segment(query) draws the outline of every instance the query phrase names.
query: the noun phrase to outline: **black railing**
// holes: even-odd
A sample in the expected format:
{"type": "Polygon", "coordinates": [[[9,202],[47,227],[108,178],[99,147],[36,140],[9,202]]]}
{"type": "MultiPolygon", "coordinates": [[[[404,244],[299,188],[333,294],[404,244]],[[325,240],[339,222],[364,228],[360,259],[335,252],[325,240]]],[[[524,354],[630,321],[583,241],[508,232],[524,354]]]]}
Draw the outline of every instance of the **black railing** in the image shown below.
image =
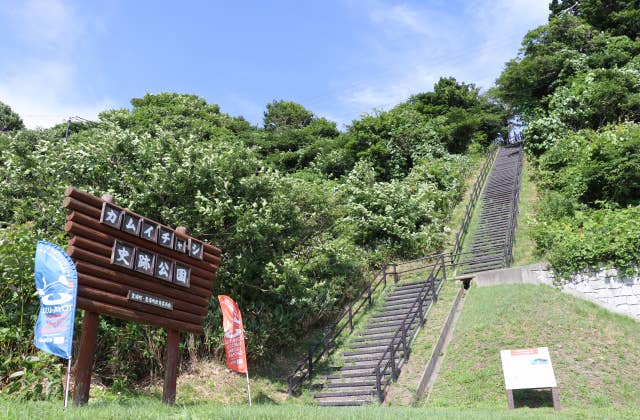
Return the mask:
{"type": "Polygon", "coordinates": [[[380,389],[386,390],[391,382],[383,380],[390,363],[395,363],[395,355],[400,345],[405,350],[405,358],[408,357],[408,346],[406,334],[412,327],[416,317],[420,317],[423,326],[425,313],[424,305],[428,296],[432,296],[435,303],[441,286],[446,278],[446,265],[452,267],[456,265],[456,259],[461,255],[460,248],[475,206],[500,144],[499,142],[494,142],[489,151],[480,173],[474,185],[461,227],[457,234],[453,252],[441,254],[433,254],[413,260],[400,263],[393,263],[385,264],[375,275],[373,279],[347,308],[338,319],[327,331],[320,342],[310,349],[305,359],[301,360],[294,371],[288,378],[288,391],[290,395],[294,394],[300,387],[304,381],[310,379],[318,363],[336,348],[336,341],[347,328],[350,334],[354,329],[354,318],[364,307],[373,305],[373,295],[381,286],[386,287],[388,276],[392,276],[393,281],[397,282],[400,275],[432,268],[427,281],[420,291],[419,297],[414,304],[419,310],[412,314],[413,307],[403,322],[402,326],[395,335],[388,351],[392,351],[394,355],[389,363],[380,369],[384,354],[376,369],[376,378],[377,388],[380,396],[380,389]],[[436,280],[439,275],[443,277],[436,287],[436,280]],[[419,264],[428,260],[432,262],[425,264],[419,264]]]}
{"type": "Polygon", "coordinates": [[[443,277],[438,280],[438,286],[442,284],[446,279],[446,275],[445,254],[439,254],[439,262],[432,264],[432,269],[428,276],[426,281],[418,293],[418,297],[408,311],[399,328],[391,340],[388,347],[379,359],[375,368],[376,384],[376,392],[380,402],[384,402],[387,389],[390,385],[397,377],[399,373],[401,362],[396,364],[396,358],[401,351],[403,360],[407,361],[415,332],[412,338],[406,336],[412,331],[419,320],[421,327],[425,322],[426,313],[430,307],[427,303],[427,299],[431,298],[432,302],[436,302],[439,290],[437,289],[436,280],[441,276],[443,277]]]}
{"type": "Polygon", "coordinates": [[[499,147],[499,143],[494,142],[491,147],[487,155],[487,157],[477,178],[470,196],[469,203],[467,204],[461,226],[457,233],[454,245],[449,258],[453,263],[458,255],[460,255],[460,251],[464,237],[467,232],[476,204],[484,186],[484,182],[491,168],[499,147]]]}
{"type": "MultiPolygon", "coordinates": [[[[518,165],[516,171],[516,182],[514,185],[514,189],[511,218],[506,240],[503,251],[505,267],[510,267],[514,261],[513,254],[513,246],[515,242],[515,233],[517,226],[517,218],[519,211],[519,198],[521,185],[522,171],[524,152],[525,151],[521,150],[519,154],[518,165]]],[[[523,144],[521,143],[519,147],[523,149],[523,144]]]]}
{"type": "Polygon", "coordinates": [[[386,277],[391,276],[395,283],[398,279],[398,274],[396,270],[397,264],[385,264],[382,269],[376,272],[372,281],[368,283],[360,293],[348,306],[335,323],[331,325],[320,342],[313,347],[309,349],[306,358],[300,361],[293,373],[288,378],[288,391],[290,395],[297,391],[304,381],[311,378],[315,367],[322,359],[326,355],[330,354],[335,347],[336,341],[348,327],[349,335],[354,330],[354,319],[365,307],[373,304],[373,296],[380,287],[386,287],[388,278],[386,277]],[[391,268],[391,272],[387,271],[391,268]]]}

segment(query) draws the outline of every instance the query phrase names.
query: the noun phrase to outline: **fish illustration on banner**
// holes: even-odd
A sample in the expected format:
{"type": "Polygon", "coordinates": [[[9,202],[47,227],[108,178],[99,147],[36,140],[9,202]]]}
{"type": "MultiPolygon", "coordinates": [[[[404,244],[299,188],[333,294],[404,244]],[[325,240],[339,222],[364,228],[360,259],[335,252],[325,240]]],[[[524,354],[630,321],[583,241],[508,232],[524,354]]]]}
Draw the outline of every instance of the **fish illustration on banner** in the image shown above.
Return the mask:
{"type": "Polygon", "coordinates": [[[72,346],[77,294],[77,272],[74,264],[70,257],[57,245],[43,241],[38,241],[36,248],[34,274],[37,293],[40,300],[40,310],[35,328],[34,345],[44,351],[69,360],[72,354],[72,346]]]}
{"type": "Polygon", "coordinates": [[[242,373],[247,373],[247,367],[245,346],[243,325],[240,310],[238,306],[233,299],[228,296],[220,295],[218,297],[223,316],[224,343],[225,347],[227,367],[235,371],[242,373]]]}

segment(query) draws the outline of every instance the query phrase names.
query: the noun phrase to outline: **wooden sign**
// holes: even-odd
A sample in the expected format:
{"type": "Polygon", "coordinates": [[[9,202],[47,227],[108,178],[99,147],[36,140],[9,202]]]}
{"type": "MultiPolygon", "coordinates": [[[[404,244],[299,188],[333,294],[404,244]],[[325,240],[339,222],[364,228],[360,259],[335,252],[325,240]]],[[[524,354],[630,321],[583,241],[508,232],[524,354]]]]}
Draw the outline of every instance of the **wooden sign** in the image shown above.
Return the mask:
{"type": "MultiPolygon", "coordinates": [[[[78,290],[77,307],[85,310],[80,353],[76,370],[83,370],[82,375],[76,374],[76,390],[73,403],[82,404],[88,401],[88,386],[95,344],[84,341],[95,341],[95,332],[89,331],[97,329],[98,313],[122,319],[164,328],[169,330],[167,372],[177,369],[177,347],[180,332],[202,333],[221,253],[218,248],[187,235],[185,228],[170,228],[115,204],[110,196],[97,197],[71,187],[65,193],[64,205],[69,211],[64,229],[70,234],[68,253],[75,263],[78,273],[78,290]],[[88,353],[92,360],[81,360],[88,353]],[[175,356],[169,353],[175,346],[175,356]],[[175,367],[169,362],[175,358],[175,367]]],[[[175,396],[175,376],[173,382],[173,395],[165,395],[165,402],[173,403],[175,396]]],[[[165,389],[168,382],[165,374],[165,389]]]]}

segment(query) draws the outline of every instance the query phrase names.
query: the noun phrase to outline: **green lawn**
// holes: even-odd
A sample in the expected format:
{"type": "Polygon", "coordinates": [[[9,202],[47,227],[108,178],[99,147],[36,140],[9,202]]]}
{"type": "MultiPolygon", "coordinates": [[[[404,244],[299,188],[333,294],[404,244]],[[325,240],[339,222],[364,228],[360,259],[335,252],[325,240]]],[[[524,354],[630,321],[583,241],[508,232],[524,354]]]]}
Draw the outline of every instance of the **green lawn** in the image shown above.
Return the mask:
{"type": "Polygon", "coordinates": [[[560,392],[561,404],[567,414],[584,412],[597,417],[609,417],[606,413],[633,414],[636,419],[640,417],[640,324],[632,319],[611,313],[591,303],[578,299],[547,286],[523,285],[513,285],[481,288],[473,286],[468,293],[463,311],[455,328],[454,336],[447,350],[439,377],[425,407],[485,410],[506,410],[506,402],[499,350],[545,346],[549,348],[560,392]]]}
{"type": "Polygon", "coordinates": [[[7,420],[18,419],[89,419],[93,420],[106,419],[264,419],[332,419],[420,419],[424,418],[445,419],[512,419],[568,418],[573,419],[596,418],[633,418],[635,413],[631,410],[621,411],[609,409],[579,409],[566,411],[556,414],[550,409],[519,409],[514,412],[505,410],[405,407],[388,407],[374,406],[358,408],[327,408],[305,405],[256,405],[252,407],[237,405],[224,405],[207,403],[183,405],[168,407],[155,400],[137,398],[133,399],[122,399],[106,402],[94,402],[85,407],[79,408],[71,407],[63,414],[61,402],[20,402],[0,400],[0,418],[7,420]]]}

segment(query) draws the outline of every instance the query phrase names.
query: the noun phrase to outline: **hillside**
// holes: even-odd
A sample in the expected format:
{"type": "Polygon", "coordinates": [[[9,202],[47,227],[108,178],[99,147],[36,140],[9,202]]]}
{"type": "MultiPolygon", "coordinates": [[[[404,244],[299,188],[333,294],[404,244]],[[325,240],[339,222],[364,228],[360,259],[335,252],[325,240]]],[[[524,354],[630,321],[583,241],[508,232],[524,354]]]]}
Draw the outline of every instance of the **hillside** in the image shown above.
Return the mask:
{"type": "MultiPolygon", "coordinates": [[[[73,414],[111,417],[144,416],[206,417],[222,411],[226,417],[369,416],[411,417],[428,413],[444,418],[507,416],[498,353],[503,347],[549,346],[567,416],[631,416],[640,411],[640,330],[637,322],[612,314],[549,288],[526,286],[471,289],[432,395],[416,408],[391,407],[329,412],[309,407],[309,394],[297,400],[286,398],[284,379],[293,360],[300,358],[363,288],[372,271],[391,261],[409,260],[447,249],[458,226],[446,224],[460,217],[465,189],[482,154],[497,140],[521,129],[526,151],[513,265],[549,261],[559,281],[587,269],[610,266],[631,275],[640,272],[640,7],[637,1],[552,0],[548,23],[528,31],[521,48],[488,91],[451,77],[440,77],[430,92],[417,92],[388,110],[373,110],[343,128],[292,101],[275,100],[265,105],[262,125],[251,125],[243,117],[230,115],[197,95],[166,92],[131,99],[131,108],[104,110],[96,121],[76,120],[47,129],[28,130],[9,105],[0,102],[0,272],[3,282],[0,292],[0,407],[17,416],[56,417],[58,408],[48,403],[19,405],[20,400],[58,400],[62,394],[63,363],[32,346],[33,330],[39,302],[33,291],[33,258],[36,240],[67,244],[63,192],[70,184],[98,196],[111,192],[119,204],[168,226],[187,226],[189,234],[218,246],[224,253],[212,295],[230,294],[242,308],[249,362],[253,368],[258,415],[242,407],[223,404],[243,404],[243,380],[220,365],[224,351],[219,308],[213,298],[206,312],[203,336],[181,335],[179,406],[166,411],[154,402],[164,369],[166,331],[102,316],[93,378],[98,384],[95,405],[73,414]]],[[[417,375],[436,338],[432,330],[422,336],[390,405],[409,405],[417,375]]],[[[433,308],[434,331],[443,322],[448,306],[433,308]]],[[[443,303],[450,301],[458,285],[449,283],[443,290],[443,303]]],[[[547,408],[532,412],[522,409],[517,416],[549,415],[547,408]]],[[[472,220],[469,233],[480,227],[472,220]]]]}
{"type": "MultiPolygon", "coordinates": [[[[548,346],[558,384],[563,412],[570,415],[589,407],[594,411],[586,416],[599,417],[598,410],[603,409],[622,417],[627,413],[638,413],[640,409],[640,389],[636,381],[640,374],[640,324],[634,320],[611,313],[588,302],[578,299],[546,286],[516,285],[479,288],[472,286],[467,295],[463,311],[455,328],[454,335],[446,353],[438,379],[424,407],[455,407],[460,409],[507,410],[499,351],[505,349],[548,346]]],[[[528,400],[531,405],[550,404],[550,400],[528,400]]],[[[550,413],[547,408],[539,413],[550,413]]]]}
{"type": "MultiPolygon", "coordinates": [[[[0,350],[9,357],[0,367],[0,388],[30,396],[32,384],[10,380],[11,374],[34,368],[28,357],[38,353],[30,342],[39,301],[33,294],[33,257],[36,240],[48,240],[65,247],[63,193],[69,184],[98,196],[110,191],[118,204],[170,227],[186,226],[190,234],[218,246],[224,252],[213,294],[231,295],[242,308],[250,364],[264,367],[327,325],[360,290],[369,270],[386,261],[416,257],[442,248],[446,237],[444,222],[460,198],[469,166],[466,150],[483,151],[495,137],[508,131],[507,111],[473,85],[442,77],[432,91],[416,94],[389,110],[364,115],[340,132],[334,123],[289,100],[267,103],[262,127],[252,126],[241,117],[231,116],[196,95],[162,93],[131,99],[132,109],[105,110],[96,121],[70,121],[47,130],[26,130],[10,107],[0,106],[3,120],[10,121],[0,134],[0,261],[0,273],[10,287],[0,289],[0,350]]],[[[125,389],[162,375],[165,331],[103,317],[100,326],[95,374],[105,385],[125,389]]],[[[204,336],[183,337],[182,362],[222,356],[221,311],[213,299],[204,323],[204,336]]],[[[60,364],[45,356],[37,362],[48,367],[58,386],[34,398],[59,395],[60,364]]]]}

